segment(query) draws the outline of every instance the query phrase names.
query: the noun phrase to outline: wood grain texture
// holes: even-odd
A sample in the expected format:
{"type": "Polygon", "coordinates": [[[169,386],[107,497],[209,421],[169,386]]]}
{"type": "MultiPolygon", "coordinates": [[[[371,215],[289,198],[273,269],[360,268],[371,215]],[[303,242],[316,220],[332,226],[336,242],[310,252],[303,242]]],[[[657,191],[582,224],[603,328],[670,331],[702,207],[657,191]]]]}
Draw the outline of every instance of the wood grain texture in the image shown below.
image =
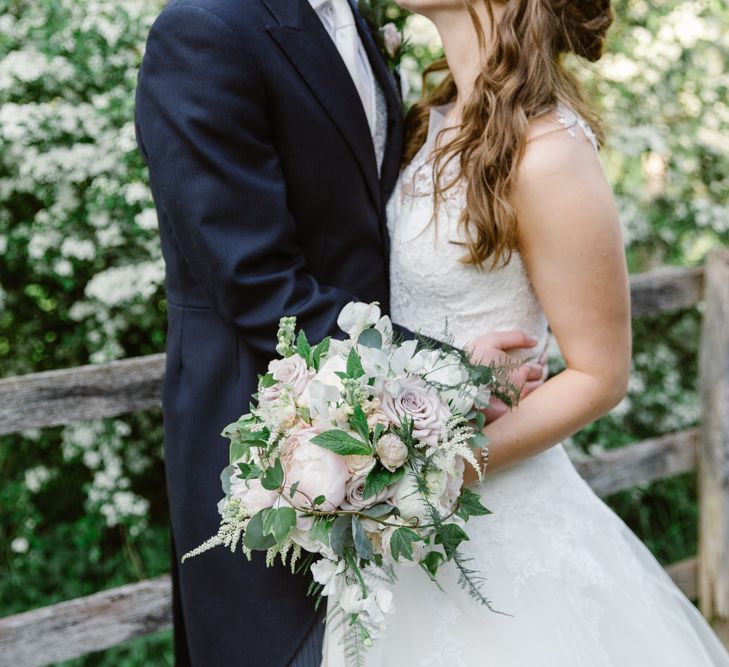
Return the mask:
{"type": "Polygon", "coordinates": [[[0,665],[19,667],[36,667],[75,658],[116,645],[129,639],[141,636],[169,627],[171,623],[171,583],[168,575],[104,591],[85,597],[0,619],[0,665]]]}
{"type": "Polygon", "coordinates": [[[631,291],[632,317],[655,314],[694,306],[702,300],[703,292],[703,280],[704,268],[663,267],[641,274],[631,275],[631,291]]]}
{"type": "Polygon", "coordinates": [[[0,380],[0,435],[16,432],[27,428],[56,426],[83,420],[114,416],[160,406],[165,354],[156,354],[103,364],[17,376],[0,380]]]}
{"type": "Polygon", "coordinates": [[[699,539],[699,598],[702,611],[707,618],[729,619],[729,249],[720,249],[711,253],[706,264],[706,299],[700,355],[700,389],[702,408],[701,443],[699,458],[699,502],[700,516],[699,539]]]}
{"type": "MultiPolygon", "coordinates": [[[[27,429],[61,425],[87,419],[109,417],[159,406],[164,369],[164,353],[108,363],[0,379],[0,435],[27,429]]],[[[694,306],[702,299],[703,267],[687,269],[669,267],[631,276],[631,291],[633,315],[638,316],[694,306]]]]}
{"type": "Polygon", "coordinates": [[[585,461],[575,462],[577,469],[598,495],[605,496],[642,484],[662,479],[693,470],[696,465],[696,455],[699,437],[698,429],[687,430],[649,439],[630,445],[602,452],[585,461]]]}

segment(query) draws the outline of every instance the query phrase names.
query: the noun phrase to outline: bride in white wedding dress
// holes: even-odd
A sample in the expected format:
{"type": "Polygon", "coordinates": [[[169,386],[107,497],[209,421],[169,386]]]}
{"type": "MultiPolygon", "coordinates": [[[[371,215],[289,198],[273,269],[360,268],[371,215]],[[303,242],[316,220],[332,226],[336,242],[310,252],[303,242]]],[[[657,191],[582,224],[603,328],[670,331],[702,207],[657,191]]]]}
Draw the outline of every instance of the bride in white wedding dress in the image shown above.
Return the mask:
{"type": "MultiPolygon", "coordinates": [[[[397,609],[388,620],[388,631],[365,656],[367,666],[539,667],[729,667],[729,656],[700,614],[644,546],[578,475],[559,442],[614,406],[624,394],[630,360],[630,320],[627,275],[619,222],[597,153],[598,137],[586,120],[589,113],[571,79],[559,63],[559,52],[570,51],[596,61],[612,16],[607,0],[478,0],[408,0],[401,4],[432,19],[442,35],[450,76],[411,115],[407,162],[389,206],[393,321],[438,339],[446,322],[456,345],[464,346],[480,332],[518,328],[540,339],[537,348],[523,352],[536,357],[547,344],[549,322],[568,367],[484,429],[490,440],[487,474],[478,491],[493,514],[468,523],[470,539],[462,548],[486,579],[485,589],[499,615],[475,603],[457,584],[453,569],[440,568],[440,592],[418,568],[402,568],[394,591],[397,609]],[[491,266],[495,251],[505,252],[507,262],[491,266]],[[505,136],[514,146],[497,145],[505,136]],[[480,40],[474,17],[483,29],[480,40]]],[[[347,663],[333,630],[327,629],[322,665],[332,667],[347,663]]]]}

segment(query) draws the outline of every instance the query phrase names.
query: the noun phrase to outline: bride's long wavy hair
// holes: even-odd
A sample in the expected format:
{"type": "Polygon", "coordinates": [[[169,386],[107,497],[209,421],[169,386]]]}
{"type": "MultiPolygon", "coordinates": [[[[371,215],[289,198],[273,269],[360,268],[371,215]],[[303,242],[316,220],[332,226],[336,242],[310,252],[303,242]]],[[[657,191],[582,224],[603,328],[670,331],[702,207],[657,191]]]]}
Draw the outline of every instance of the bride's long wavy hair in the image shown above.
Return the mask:
{"type": "MultiPolygon", "coordinates": [[[[463,177],[467,183],[466,203],[460,222],[464,229],[468,252],[462,261],[480,267],[489,259],[492,268],[509,260],[518,240],[516,212],[510,200],[518,166],[526,146],[529,122],[552,110],[559,100],[586,119],[602,144],[603,134],[599,119],[586,100],[578,81],[562,62],[566,53],[574,53],[594,63],[601,57],[605,38],[614,17],[610,0],[507,0],[503,15],[497,24],[489,0],[462,0],[475,25],[482,51],[486,49],[486,36],[473,4],[485,1],[493,26],[484,66],[462,111],[461,122],[454,137],[434,152],[435,202],[437,207],[443,192],[463,177]],[[459,169],[455,177],[445,181],[444,171],[451,159],[459,159],[459,169]]],[[[430,108],[455,101],[457,91],[452,75],[448,72],[443,81],[411,108],[406,120],[407,138],[403,164],[409,163],[427,139],[430,108]]],[[[427,68],[423,76],[423,91],[431,74],[448,70],[447,61],[441,60],[427,68]]]]}

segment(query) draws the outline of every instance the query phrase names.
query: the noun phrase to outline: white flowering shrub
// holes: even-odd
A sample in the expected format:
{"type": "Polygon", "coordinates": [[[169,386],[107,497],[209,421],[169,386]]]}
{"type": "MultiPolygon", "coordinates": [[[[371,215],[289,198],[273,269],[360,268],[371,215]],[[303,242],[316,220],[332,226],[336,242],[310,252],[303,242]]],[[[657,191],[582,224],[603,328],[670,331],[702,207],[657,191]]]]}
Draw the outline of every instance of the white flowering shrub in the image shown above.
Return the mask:
{"type": "MultiPolygon", "coordinates": [[[[162,351],[164,343],[163,267],[146,171],[136,150],[133,128],[134,89],[146,33],[164,0],[0,0],[0,377],[162,351]]],[[[604,160],[621,208],[631,268],[637,272],[663,263],[698,264],[710,247],[729,242],[729,9],[725,0],[616,0],[618,17],[604,61],[581,70],[603,112],[609,138],[604,160]]],[[[0,438],[0,542],[7,545],[0,558],[0,616],[167,571],[167,536],[159,413],[138,415],[0,438]]],[[[695,424],[698,417],[695,359],[700,318],[694,310],[636,322],[634,371],[627,400],[612,413],[571,440],[573,450],[613,446],[695,424]]],[[[695,493],[690,476],[621,495],[611,502],[665,562],[695,552],[695,493]]],[[[437,34],[427,20],[406,15],[393,4],[386,12],[411,42],[401,66],[413,100],[419,92],[421,67],[441,52],[437,34]]],[[[136,665],[171,663],[168,643],[162,640],[83,660],[83,664],[136,665]]]]}

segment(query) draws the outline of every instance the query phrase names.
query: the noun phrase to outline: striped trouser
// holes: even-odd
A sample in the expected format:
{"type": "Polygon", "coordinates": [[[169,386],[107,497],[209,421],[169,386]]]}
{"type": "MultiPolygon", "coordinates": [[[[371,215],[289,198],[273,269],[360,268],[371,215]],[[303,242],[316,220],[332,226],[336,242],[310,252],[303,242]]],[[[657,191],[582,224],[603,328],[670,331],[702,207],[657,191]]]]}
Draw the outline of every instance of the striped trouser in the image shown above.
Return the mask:
{"type": "Polygon", "coordinates": [[[320,604],[317,620],[314,624],[311,631],[304,641],[298,652],[288,667],[320,667],[322,656],[322,646],[324,637],[325,625],[323,621],[325,614],[326,606],[326,598],[320,604]]]}

